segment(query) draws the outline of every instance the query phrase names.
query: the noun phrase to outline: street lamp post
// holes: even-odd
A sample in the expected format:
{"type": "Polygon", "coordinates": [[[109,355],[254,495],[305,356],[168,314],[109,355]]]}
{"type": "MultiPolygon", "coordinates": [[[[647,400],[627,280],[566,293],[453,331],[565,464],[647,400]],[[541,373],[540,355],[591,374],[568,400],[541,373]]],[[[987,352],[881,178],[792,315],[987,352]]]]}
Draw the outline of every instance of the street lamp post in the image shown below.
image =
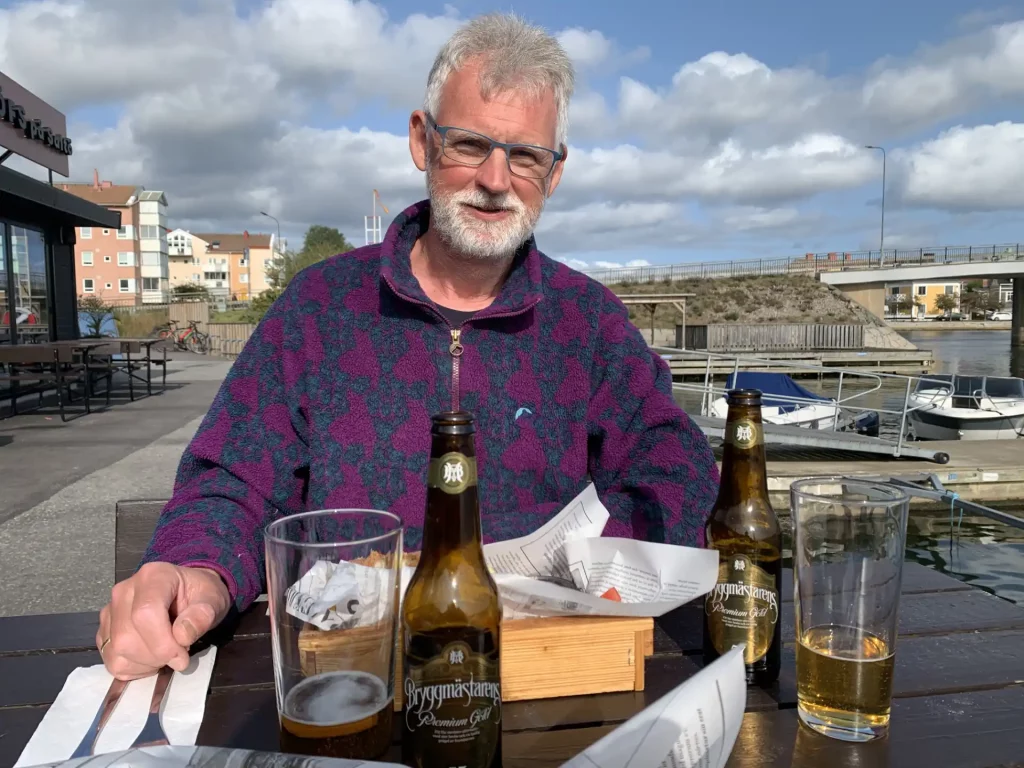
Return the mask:
{"type": "Polygon", "coordinates": [[[881,210],[880,250],[880,266],[883,266],[884,250],[884,226],[885,204],[886,170],[886,151],[883,147],[871,145],[864,145],[868,149],[879,150],[882,152],[883,162],[882,185],[881,210]]]}
{"type": "Polygon", "coordinates": [[[277,247],[280,248],[281,234],[280,223],[277,218],[263,211],[260,211],[260,215],[270,218],[276,222],[277,228],[277,247]]]}
{"type": "MultiPolygon", "coordinates": [[[[275,266],[275,270],[277,267],[277,253],[280,252],[281,246],[281,232],[279,219],[263,211],[259,211],[261,215],[270,218],[275,221],[277,228],[277,238],[276,252],[272,252],[272,260],[275,266]]],[[[267,281],[265,276],[265,282],[267,281]]]]}

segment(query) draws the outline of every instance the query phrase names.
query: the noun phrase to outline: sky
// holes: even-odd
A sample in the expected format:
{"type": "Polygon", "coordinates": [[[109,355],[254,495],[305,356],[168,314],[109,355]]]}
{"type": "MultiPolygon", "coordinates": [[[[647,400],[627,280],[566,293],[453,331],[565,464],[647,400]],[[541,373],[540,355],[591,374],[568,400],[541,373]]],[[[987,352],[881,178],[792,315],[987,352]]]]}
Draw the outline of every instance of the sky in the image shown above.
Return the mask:
{"type": "MultiPolygon", "coordinates": [[[[471,16],[492,11],[514,11],[557,36],[574,62],[578,82],[570,109],[569,154],[563,178],[536,228],[541,250],[580,269],[878,249],[881,223],[882,157],[871,145],[886,147],[885,248],[1016,242],[1024,237],[1024,2],[969,5],[961,0],[861,0],[857,3],[786,0],[603,2],[576,0],[449,0],[0,0],[0,70],[69,116],[72,180],[104,179],[166,192],[170,225],[198,231],[271,232],[277,226],[258,212],[275,215],[293,246],[312,223],[336,227],[361,246],[375,188],[392,215],[426,196],[425,181],[408,156],[408,116],[421,105],[429,67],[446,38],[471,16]]],[[[27,163],[8,161],[10,166],[38,175],[27,163]]]]}

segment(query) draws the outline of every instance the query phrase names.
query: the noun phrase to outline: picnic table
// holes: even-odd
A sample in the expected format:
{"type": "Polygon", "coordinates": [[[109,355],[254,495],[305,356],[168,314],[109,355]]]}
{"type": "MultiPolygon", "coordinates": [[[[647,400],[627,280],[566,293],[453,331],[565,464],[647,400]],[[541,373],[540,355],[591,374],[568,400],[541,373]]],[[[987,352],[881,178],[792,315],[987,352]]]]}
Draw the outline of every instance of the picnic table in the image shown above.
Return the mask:
{"type": "MultiPolygon", "coordinates": [[[[992,768],[1024,760],[1024,609],[918,564],[905,564],[892,719],[889,737],[863,745],[830,740],[797,725],[792,602],[783,605],[785,645],[781,678],[771,690],[750,689],[742,728],[728,764],[731,768],[773,766],[788,768],[918,766],[933,768],[992,768]]],[[[504,766],[538,768],[558,766],[700,669],[701,606],[689,604],[656,621],[654,655],[647,659],[645,691],[506,703],[503,712],[504,766]]],[[[0,766],[12,765],[70,673],[76,667],[101,663],[94,644],[98,616],[90,613],[0,618],[0,766]]],[[[223,629],[231,636],[221,639],[198,744],[277,751],[277,719],[266,603],[258,603],[223,629]]],[[[782,596],[792,600],[792,574],[787,570],[782,596]]],[[[397,761],[400,753],[395,748],[386,758],[397,761]]]]}

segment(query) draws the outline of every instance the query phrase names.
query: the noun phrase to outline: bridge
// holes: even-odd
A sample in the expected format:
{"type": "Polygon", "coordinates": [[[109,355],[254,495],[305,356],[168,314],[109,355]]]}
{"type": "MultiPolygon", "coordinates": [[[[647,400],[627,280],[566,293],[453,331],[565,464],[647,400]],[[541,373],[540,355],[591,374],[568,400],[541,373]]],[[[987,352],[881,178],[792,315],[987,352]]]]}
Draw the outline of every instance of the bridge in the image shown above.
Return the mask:
{"type": "Polygon", "coordinates": [[[629,282],[638,283],[669,282],[688,279],[711,279],[744,276],[799,274],[816,276],[821,281],[832,285],[879,317],[884,318],[885,283],[960,280],[975,278],[1012,278],[1014,287],[1011,346],[1024,347],[1024,243],[974,246],[944,246],[910,249],[887,249],[879,251],[808,253],[801,257],[720,261],[588,271],[590,276],[606,284],[629,282]]]}

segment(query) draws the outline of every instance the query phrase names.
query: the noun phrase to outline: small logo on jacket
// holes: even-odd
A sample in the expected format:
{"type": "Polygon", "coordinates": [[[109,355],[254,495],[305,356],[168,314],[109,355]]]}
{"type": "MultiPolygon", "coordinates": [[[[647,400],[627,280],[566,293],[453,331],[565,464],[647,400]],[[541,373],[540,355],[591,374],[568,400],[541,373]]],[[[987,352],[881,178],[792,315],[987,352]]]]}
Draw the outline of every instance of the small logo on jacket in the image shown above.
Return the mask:
{"type": "Polygon", "coordinates": [[[515,413],[514,420],[518,422],[521,417],[525,415],[529,415],[532,416],[533,414],[532,410],[526,407],[519,407],[515,413]]]}

